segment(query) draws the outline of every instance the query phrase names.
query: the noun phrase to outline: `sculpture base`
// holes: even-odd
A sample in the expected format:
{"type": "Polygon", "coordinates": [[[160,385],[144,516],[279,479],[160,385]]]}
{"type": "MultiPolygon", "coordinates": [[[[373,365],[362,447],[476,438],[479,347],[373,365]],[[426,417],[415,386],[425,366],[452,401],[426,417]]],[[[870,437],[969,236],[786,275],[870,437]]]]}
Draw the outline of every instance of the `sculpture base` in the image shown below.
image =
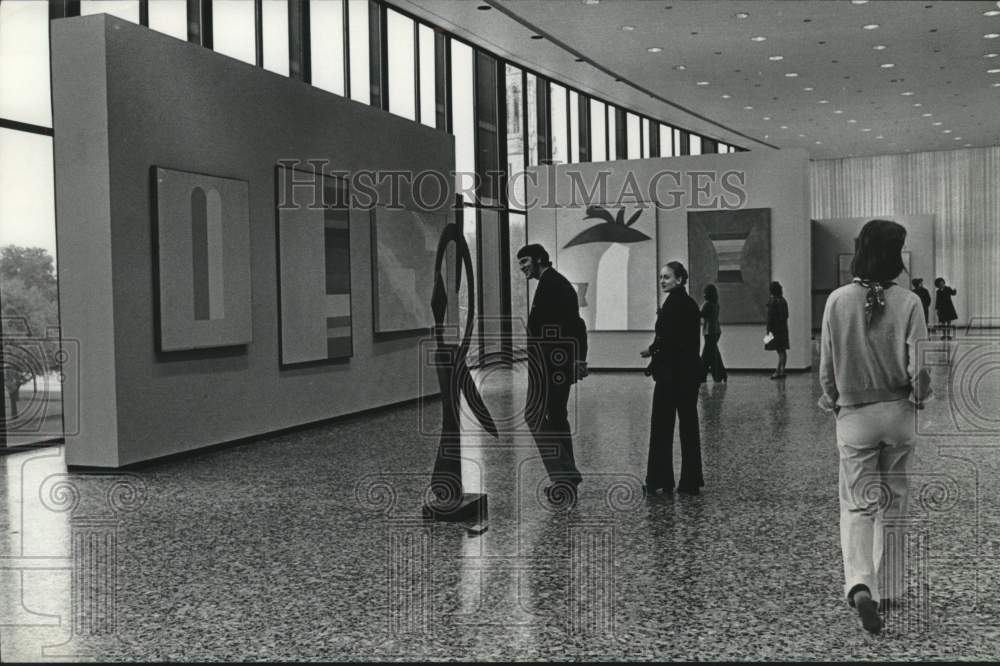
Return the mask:
{"type": "Polygon", "coordinates": [[[464,493],[458,502],[430,502],[422,507],[422,518],[446,522],[467,522],[471,524],[485,523],[488,517],[487,495],[480,493],[464,493]]]}

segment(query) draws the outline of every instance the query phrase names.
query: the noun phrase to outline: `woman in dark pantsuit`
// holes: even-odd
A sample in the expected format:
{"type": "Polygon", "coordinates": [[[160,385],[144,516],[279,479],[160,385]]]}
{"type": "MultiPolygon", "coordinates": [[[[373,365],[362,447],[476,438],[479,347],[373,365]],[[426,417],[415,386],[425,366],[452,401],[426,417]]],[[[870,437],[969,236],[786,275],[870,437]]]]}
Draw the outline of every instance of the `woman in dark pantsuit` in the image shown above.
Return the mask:
{"type": "Polygon", "coordinates": [[[674,489],[673,454],[673,435],[675,421],[679,421],[682,464],[677,491],[695,496],[704,485],[702,470],[697,404],[702,368],[700,356],[700,313],[697,305],[686,291],[687,271],[681,262],[670,262],[661,269],[659,279],[661,289],[667,296],[658,310],[655,328],[656,336],[649,348],[640,352],[642,357],[651,359],[647,372],[655,381],[652,408],[649,451],[644,492],[651,495],[660,490],[670,492],[674,489]]]}
{"type": "Polygon", "coordinates": [[[715,383],[727,382],[727,374],[718,345],[721,334],[721,327],[719,321],[720,312],[718,290],[714,284],[707,284],[704,289],[704,301],[700,313],[703,324],[704,345],[702,351],[703,373],[701,379],[702,383],[706,381],[710,372],[715,383]]]}

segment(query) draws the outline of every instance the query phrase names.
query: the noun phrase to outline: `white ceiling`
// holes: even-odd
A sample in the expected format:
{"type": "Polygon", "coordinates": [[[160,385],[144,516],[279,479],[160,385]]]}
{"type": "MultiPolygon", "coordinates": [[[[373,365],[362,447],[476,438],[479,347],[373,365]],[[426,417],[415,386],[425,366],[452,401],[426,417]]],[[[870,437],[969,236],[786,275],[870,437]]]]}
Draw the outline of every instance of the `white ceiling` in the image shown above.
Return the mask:
{"type": "Polygon", "coordinates": [[[1000,12],[1000,1],[876,0],[858,4],[845,0],[600,0],[596,5],[584,0],[391,0],[398,7],[441,26],[497,54],[581,90],[639,110],[655,118],[740,146],[804,147],[813,159],[822,159],[1000,145],[1000,55],[1000,39],[984,36],[1000,33],[1000,12]]]}

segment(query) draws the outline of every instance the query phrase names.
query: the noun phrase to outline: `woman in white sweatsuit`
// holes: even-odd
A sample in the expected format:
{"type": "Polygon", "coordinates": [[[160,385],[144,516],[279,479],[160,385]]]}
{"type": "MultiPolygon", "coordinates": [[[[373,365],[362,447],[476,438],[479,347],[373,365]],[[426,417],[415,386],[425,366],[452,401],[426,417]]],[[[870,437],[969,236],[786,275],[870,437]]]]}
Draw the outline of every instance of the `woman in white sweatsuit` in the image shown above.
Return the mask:
{"type": "Polygon", "coordinates": [[[917,371],[917,343],[928,338],[922,305],[916,294],[891,282],[904,270],[901,254],[907,231],[898,223],[873,219],[862,228],[852,264],[853,282],[836,289],[827,299],[822,324],[820,380],[823,393],[818,405],[835,413],[839,459],[840,526],[845,580],[844,592],[849,603],[856,608],[867,631],[877,634],[883,626],[878,611],[879,599],[886,606],[903,593],[904,570],[898,548],[904,532],[898,522],[885,528],[882,524],[906,516],[908,495],[907,468],[915,440],[915,413],[931,395],[928,370],[917,371]]]}

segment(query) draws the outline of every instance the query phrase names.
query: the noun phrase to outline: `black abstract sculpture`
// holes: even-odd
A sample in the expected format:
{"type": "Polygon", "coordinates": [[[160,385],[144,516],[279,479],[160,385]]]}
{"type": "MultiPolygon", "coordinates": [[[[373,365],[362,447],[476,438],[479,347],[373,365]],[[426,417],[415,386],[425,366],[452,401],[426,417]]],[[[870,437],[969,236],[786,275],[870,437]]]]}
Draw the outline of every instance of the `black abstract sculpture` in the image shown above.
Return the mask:
{"type": "Polygon", "coordinates": [[[603,242],[616,243],[632,243],[650,240],[649,236],[631,227],[642,214],[642,209],[637,209],[626,222],[624,218],[625,208],[620,208],[615,216],[602,206],[593,205],[587,207],[584,220],[595,219],[603,220],[602,223],[588,228],[576,235],[562,247],[566,249],[578,245],[603,242]]]}
{"type": "Polygon", "coordinates": [[[467,403],[482,427],[494,437],[498,437],[497,427],[476,386],[466,362],[466,358],[474,327],[474,304],[475,292],[470,252],[460,226],[451,222],[444,229],[439,239],[435,262],[435,280],[431,303],[435,323],[434,332],[436,343],[434,359],[442,400],[442,424],[440,440],[430,486],[431,497],[423,509],[423,517],[447,521],[466,521],[482,524],[487,518],[486,494],[464,493],[461,472],[461,428],[459,412],[461,396],[465,396],[467,403]],[[463,270],[467,274],[468,288],[468,311],[464,333],[459,344],[447,343],[444,336],[448,297],[441,271],[447,247],[452,241],[456,247],[456,270],[455,293],[459,292],[463,270]]]}

